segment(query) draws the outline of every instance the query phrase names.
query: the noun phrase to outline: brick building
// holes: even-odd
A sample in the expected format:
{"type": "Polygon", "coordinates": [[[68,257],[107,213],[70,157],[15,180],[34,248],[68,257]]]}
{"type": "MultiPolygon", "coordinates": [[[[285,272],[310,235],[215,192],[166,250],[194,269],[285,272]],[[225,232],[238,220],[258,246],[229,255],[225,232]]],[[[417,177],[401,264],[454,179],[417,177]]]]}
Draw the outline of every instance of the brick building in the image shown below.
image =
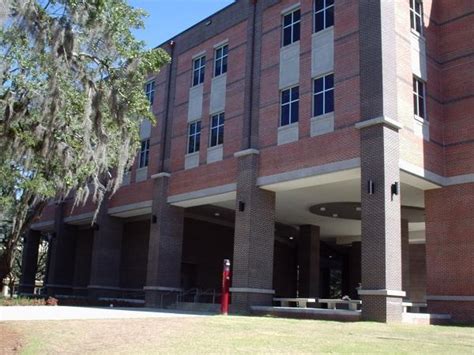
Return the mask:
{"type": "Polygon", "coordinates": [[[474,1],[457,0],[360,0],[238,0],[160,46],[169,52],[173,61],[158,74],[150,75],[146,90],[158,123],[141,125],[142,147],[133,169],[125,174],[124,186],[103,205],[95,224],[91,227],[94,206],[89,204],[71,211],[71,201],[49,205],[26,239],[22,290],[29,292],[40,233],[50,233],[51,249],[47,287],[49,293],[104,297],[142,298],[150,307],[172,302],[178,292],[192,288],[219,289],[222,259],[232,259],[232,308],[246,312],[253,305],[271,305],[273,295],[327,297],[346,294],[362,300],[362,318],[381,321],[401,320],[403,299],[428,302],[428,312],[450,314],[455,321],[474,321],[474,176],[474,1]]]}

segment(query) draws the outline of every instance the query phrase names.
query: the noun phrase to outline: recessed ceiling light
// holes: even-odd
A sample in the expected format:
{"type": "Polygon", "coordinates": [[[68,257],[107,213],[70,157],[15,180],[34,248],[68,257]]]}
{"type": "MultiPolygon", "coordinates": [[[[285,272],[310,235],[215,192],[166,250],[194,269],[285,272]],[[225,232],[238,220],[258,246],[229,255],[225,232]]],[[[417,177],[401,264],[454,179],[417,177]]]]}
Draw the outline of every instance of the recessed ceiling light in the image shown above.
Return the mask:
{"type": "Polygon", "coordinates": [[[320,211],[324,211],[322,212],[326,211],[326,208],[325,207],[320,207],[320,211]]]}
{"type": "Polygon", "coordinates": [[[220,215],[220,213],[219,212],[216,212],[215,211],[214,216],[219,217],[220,215]]]}
{"type": "Polygon", "coordinates": [[[295,237],[291,236],[290,235],[289,240],[293,240],[294,238],[295,237]]]}
{"type": "Polygon", "coordinates": [[[338,218],[339,216],[339,215],[335,213],[332,215],[334,218],[338,218]]]}

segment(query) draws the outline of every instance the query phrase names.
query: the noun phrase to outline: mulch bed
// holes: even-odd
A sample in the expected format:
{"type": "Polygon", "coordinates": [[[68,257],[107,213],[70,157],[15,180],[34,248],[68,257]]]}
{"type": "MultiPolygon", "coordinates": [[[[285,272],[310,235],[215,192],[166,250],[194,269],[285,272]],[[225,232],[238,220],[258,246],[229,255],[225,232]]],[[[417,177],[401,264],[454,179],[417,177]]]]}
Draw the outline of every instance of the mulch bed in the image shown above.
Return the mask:
{"type": "Polygon", "coordinates": [[[11,354],[20,353],[22,346],[22,340],[20,335],[5,324],[0,323],[0,354],[11,354]]]}

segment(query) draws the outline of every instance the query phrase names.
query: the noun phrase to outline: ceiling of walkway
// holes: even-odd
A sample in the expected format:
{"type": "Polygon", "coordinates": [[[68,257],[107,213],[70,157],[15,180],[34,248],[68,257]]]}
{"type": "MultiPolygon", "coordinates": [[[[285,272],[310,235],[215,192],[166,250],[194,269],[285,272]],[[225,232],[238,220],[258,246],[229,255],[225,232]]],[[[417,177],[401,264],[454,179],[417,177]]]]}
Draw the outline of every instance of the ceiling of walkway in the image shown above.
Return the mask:
{"type": "MultiPolygon", "coordinates": [[[[343,202],[360,202],[360,178],[337,182],[283,191],[276,192],[276,214],[277,222],[295,226],[307,224],[312,224],[320,226],[322,238],[335,238],[339,241],[343,241],[357,240],[361,233],[361,224],[359,220],[345,219],[336,216],[324,216],[313,214],[310,210],[311,206],[328,203],[343,202]]],[[[424,196],[423,191],[409,185],[401,183],[401,193],[402,205],[423,208],[424,206],[424,196]]],[[[410,223],[410,237],[412,240],[424,238],[424,223],[417,221],[417,223],[410,223]]],[[[233,209],[235,208],[235,200],[230,201],[225,201],[216,203],[217,206],[233,209]]]]}

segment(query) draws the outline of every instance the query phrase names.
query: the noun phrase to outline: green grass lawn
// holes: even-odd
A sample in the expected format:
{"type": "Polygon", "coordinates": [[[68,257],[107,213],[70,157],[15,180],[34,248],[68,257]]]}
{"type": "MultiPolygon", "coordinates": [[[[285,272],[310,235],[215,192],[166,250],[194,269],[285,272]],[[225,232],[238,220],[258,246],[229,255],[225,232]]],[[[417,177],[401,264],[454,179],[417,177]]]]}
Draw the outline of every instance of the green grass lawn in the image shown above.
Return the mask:
{"type": "Polygon", "coordinates": [[[72,352],[77,353],[232,353],[240,352],[259,353],[313,353],[317,352],[350,353],[370,353],[377,352],[400,353],[461,353],[474,354],[474,327],[395,325],[390,325],[367,322],[347,323],[307,320],[298,320],[263,317],[215,317],[108,320],[11,322],[6,324],[22,337],[22,352],[27,354],[72,352]]]}

